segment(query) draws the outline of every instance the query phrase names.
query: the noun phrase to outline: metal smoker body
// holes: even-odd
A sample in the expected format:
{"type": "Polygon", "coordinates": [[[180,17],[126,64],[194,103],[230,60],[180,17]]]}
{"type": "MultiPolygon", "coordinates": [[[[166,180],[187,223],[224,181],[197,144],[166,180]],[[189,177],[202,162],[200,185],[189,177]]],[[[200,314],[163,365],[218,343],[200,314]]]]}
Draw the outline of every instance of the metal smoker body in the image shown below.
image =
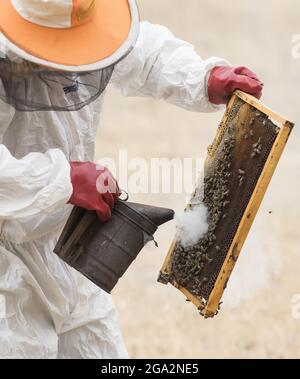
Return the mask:
{"type": "Polygon", "coordinates": [[[87,211],[79,207],[75,207],[63,231],[54,251],[58,256],[71,266],[77,270],[105,291],[110,293],[146,244],[148,241],[153,240],[153,236],[159,226],[173,219],[174,213],[172,210],[139,204],[129,203],[123,201],[119,201],[114,210],[111,220],[104,224],[100,223],[95,212],[87,211]]]}

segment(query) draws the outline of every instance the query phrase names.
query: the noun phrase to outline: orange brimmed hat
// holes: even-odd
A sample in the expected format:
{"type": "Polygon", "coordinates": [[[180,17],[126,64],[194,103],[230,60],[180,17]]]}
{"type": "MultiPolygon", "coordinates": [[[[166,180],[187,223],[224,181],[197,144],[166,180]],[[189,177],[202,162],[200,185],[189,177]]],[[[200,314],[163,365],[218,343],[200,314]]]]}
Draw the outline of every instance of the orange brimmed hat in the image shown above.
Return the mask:
{"type": "Polygon", "coordinates": [[[24,59],[56,69],[70,71],[91,71],[101,69],[112,65],[120,60],[131,50],[135,43],[139,32],[139,15],[135,0],[1,0],[0,21],[0,30],[6,38],[9,49],[24,59]]]}

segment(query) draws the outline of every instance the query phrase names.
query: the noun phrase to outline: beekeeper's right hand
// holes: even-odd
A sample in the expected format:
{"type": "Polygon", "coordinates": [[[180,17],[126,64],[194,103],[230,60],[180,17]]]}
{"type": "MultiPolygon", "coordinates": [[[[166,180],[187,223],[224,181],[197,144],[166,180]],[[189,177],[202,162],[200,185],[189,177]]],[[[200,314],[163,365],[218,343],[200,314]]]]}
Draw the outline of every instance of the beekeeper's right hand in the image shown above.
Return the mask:
{"type": "Polygon", "coordinates": [[[74,205],[79,206],[87,210],[93,210],[97,212],[100,221],[105,222],[109,220],[111,216],[111,211],[118,199],[120,194],[119,188],[117,182],[109,170],[105,167],[89,162],[70,162],[71,170],[71,180],[73,187],[73,193],[69,202],[74,205]]]}

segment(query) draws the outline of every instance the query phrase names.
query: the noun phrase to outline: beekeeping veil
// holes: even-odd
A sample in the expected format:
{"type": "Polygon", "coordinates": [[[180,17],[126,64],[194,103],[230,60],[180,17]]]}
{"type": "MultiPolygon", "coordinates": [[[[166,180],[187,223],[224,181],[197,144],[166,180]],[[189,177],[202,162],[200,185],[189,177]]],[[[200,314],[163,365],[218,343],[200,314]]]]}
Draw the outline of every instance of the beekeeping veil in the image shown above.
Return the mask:
{"type": "Polygon", "coordinates": [[[116,0],[112,3],[102,0],[50,0],[46,2],[39,0],[3,0],[1,4],[0,21],[0,99],[14,107],[18,111],[76,111],[96,100],[105,90],[113,72],[114,65],[126,56],[134,46],[139,30],[139,17],[135,0],[116,0]]]}
{"type": "Polygon", "coordinates": [[[113,72],[114,65],[99,70],[88,72],[67,72],[54,70],[50,68],[30,62],[22,58],[7,48],[4,37],[0,35],[0,81],[0,99],[14,107],[18,111],[76,111],[96,100],[105,90],[113,72]]]}

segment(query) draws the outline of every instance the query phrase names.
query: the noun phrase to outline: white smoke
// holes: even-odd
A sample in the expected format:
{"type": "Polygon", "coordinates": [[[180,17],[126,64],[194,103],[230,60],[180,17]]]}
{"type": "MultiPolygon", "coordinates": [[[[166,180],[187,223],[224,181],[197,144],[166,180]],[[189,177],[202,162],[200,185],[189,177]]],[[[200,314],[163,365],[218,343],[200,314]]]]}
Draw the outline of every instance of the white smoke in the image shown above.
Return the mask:
{"type": "Polygon", "coordinates": [[[207,223],[208,212],[207,208],[202,202],[201,204],[193,206],[193,208],[177,214],[176,215],[177,230],[179,235],[179,238],[183,247],[186,248],[190,247],[198,243],[199,241],[204,235],[208,230],[208,221],[207,223]]]}

